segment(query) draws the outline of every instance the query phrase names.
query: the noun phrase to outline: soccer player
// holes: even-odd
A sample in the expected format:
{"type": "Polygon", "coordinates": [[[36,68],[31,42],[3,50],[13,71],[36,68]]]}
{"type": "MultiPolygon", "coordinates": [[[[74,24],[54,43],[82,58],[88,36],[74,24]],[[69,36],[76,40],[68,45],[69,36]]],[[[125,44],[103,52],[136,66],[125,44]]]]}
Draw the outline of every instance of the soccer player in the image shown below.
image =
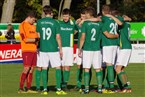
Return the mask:
{"type": "Polygon", "coordinates": [[[63,86],[64,90],[68,90],[67,86],[68,80],[69,82],[70,71],[70,67],[73,66],[73,58],[74,60],[73,51],[73,45],[75,29],[76,29],[75,21],[73,21],[70,19],[71,15],[70,10],[68,9],[64,9],[62,12],[62,16],[63,20],[61,21],[59,21],[60,27],[60,33],[62,40],[62,47],[63,55],[62,59],[63,73],[63,77],[62,88],[63,86]]]}
{"type": "MultiPolygon", "coordinates": [[[[131,92],[131,88],[130,83],[128,80],[126,73],[124,70],[125,67],[127,67],[131,54],[132,48],[129,36],[130,30],[130,26],[129,22],[124,22],[120,30],[120,41],[121,45],[120,43],[120,48],[118,56],[116,66],[116,70],[115,68],[118,77],[120,80],[122,84],[123,88],[122,92],[124,93],[128,92],[127,93],[131,92]]],[[[127,19],[130,20],[132,19],[130,18],[129,17],[124,15],[123,17],[125,18],[129,18],[127,19]]]]}
{"type": "MultiPolygon", "coordinates": [[[[85,21],[82,26],[81,32],[82,30],[82,32],[80,40],[79,52],[79,56],[81,56],[81,51],[83,48],[83,55],[82,53],[83,60],[84,76],[84,80],[85,88],[82,93],[84,94],[88,94],[89,92],[89,82],[90,76],[89,72],[92,64],[96,72],[96,76],[98,84],[98,93],[102,93],[102,78],[101,61],[101,54],[100,49],[101,33],[101,27],[100,23],[88,21],[85,21]]],[[[95,10],[91,7],[87,8],[86,9],[85,14],[87,19],[89,19],[94,18],[95,12],[95,10]]]]}
{"type": "MultiPolygon", "coordinates": [[[[122,20],[122,25],[121,25],[119,30],[120,38],[119,36],[120,47],[118,53],[117,60],[115,68],[116,72],[118,77],[121,82],[121,84],[123,88],[121,92],[123,93],[130,92],[131,92],[131,88],[130,83],[127,78],[126,74],[124,70],[125,67],[127,67],[131,54],[131,50],[132,48],[129,36],[130,29],[130,25],[128,21],[131,21],[131,18],[127,17],[129,16],[124,15],[123,17],[119,16],[119,12],[116,10],[114,10],[113,13],[113,15],[121,19],[119,20],[122,20]]],[[[112,16],[110,15],[108,16],[112,18],[112,16]]]]}
{"type": "MultiPolygon", "coordinates": [[[[102,20],[103,25],[102,30],[103,33],[102,38],[103,54],[103,62],[106,63],[107,69],[107,74],[106,79],[108,78],[109,83],[109,87],[111,91],[110,94],[111,92],[113,93],[112,89],[113,91],[114,89],[114,68],[113,64],[114,64],[117,51],[118,43],[117,25],[117,23],[111,18],[107,16],[104,15],[109,14],[111,14],[111,11],[109,6],[107,5],[103,5],[102,10],[102,15],[103,13],[102,20]]],[[[114,17],[115,19],[119,21],[118,19],[114,17]]]]}
{"type": "MultiPolygon", "coordinates": [[[[85,13],[85,9],[83,9],[80,14],[81,17],[76,21],[76,25],[78,34],[78,40],[77,47],[76,56],[77,70],[77,78],[76,76],[77,80],[77,84],[75,88],[73,89],[77,91],[79,90],[80,93],[82,91],[81,87],[82,75],[83,71],[82,64],[82,58],[78,56],[79,45],[80,43],[81,29],[82,23],[85,21],[91,21],[95,22],[102,21],[98,18],[97,18],[93,17],[95,18],[86,19],[85,13]]],[[[89,86],[91,81],[92,75],[92,71],[90,68],[89,74],[90,72],[90,77],[89,86]]]]}
{"type": "Polygon", "coordinates": [[[36,65],[37,55],[36,51],[37,53],[37,44],[36,46],[38,39],[38,34],[36,32],[36,28],[34,24],[36,20],[36,13],[32,11],[27,14],[27,18],[21,23],[19,28],[20,34],[21,47],[22,51],[22,55],[24,68],[20,77],[20,85],[18,93],[25,93],[24,89],[23,89],[25,81],[26,80],[27,93],[37,93],[35,92],[30,89],[31,87],[32,80],[34,68],[36,65]]]}
{"type": "Polygon", "coordinates": [[[40,65],[38,66],[42,67],[42,73],[43,89],[43,94],[47,94],[48,93],[47,88],[47,71],[49,61],[51,65],[54,68],[56,68],[56,90],[57,88],[56,94],[61,95],[63,95],[68,94],[61,90],[61,76],[62,78],[61,71],[61,62],[60,57],[62,57],[62,51],[61,38],[59,32],[60,32],[59,27],[59,23],[51,17],[53,17],[53,11],[51,7],[47,5],[43,7],[43,11],[45,15],[45,18],[40,19],[37,21],[36,32],[37,30],[39,37],[40,35],[40,53],[39,51],[40,57],[40,65]],[[58,52],[58,48],[59,46],[59,50],[58,52]]]}

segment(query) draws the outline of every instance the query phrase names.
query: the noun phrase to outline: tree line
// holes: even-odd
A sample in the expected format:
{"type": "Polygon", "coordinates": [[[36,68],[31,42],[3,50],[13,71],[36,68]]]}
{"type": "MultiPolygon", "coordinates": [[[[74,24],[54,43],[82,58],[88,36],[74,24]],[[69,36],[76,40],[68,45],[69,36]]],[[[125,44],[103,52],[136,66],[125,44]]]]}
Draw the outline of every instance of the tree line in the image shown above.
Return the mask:
{"type": "MultiPolygon", "coordinates": [[[[37,18],[39,19],[44,16],[42,12],[42,6],[46,5],[50,5],[53,7],[54,13],[54,18],[56,18],[60,19],[61,15],[61,11],[65,8],[70,8],[72,12],[72,17],[76,19],[80,17],[79,16],[80,9],[82,9],[88,6],[93,6],[96,10],[97,6],[97,0],[0,0],[0,19],[1,23],[8,23],[12,22],[15,23],[23,21],[26,16],[27,13],[31,10],[35,10],[38,14],[37,13],[37,18]]],[[[132,17],[133,21],[136,22],[144,22],[145,20],[145,0],[100,0],[100,7],[104,4],[109,4],[114,7],[117,7],[119,11],[123,14],[127,14],[128,16],[132,17]]]]}

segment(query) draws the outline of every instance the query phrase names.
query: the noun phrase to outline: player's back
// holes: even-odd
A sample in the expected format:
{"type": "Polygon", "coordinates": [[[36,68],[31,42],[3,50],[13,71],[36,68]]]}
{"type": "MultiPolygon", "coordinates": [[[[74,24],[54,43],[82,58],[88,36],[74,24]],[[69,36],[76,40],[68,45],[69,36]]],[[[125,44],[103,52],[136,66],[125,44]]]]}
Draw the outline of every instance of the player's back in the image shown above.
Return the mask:
{"type": "Polygon", "coordinates": [[[102,27],[101,23],[97,22],[86,21],[86,23],[85,21],[82,27],[82,33],[86,32],[85,33],[86,36],[85,41],[83,48],[83,50],[94,51],[100,50],[100,46],[101,36],[101,25],[102,27]]]}
{"type": "Polygon", "coordinates": [[[126,22],[124,22],[123,25],[120,30],[120,39],[122,46],[121,48],[126,49],[131,49],[132,47],[131,46],[130,37],[129,39],[130,31],[130,23],[126,22]]]}
{"type": "Polygon", "coordinates": [[[58,45],[56,39],[56,34],[60,33],[59,32],[59,25],[57,21],[49,17],[44,17],[46,18],[43,18],[39,20],[38,20],[37,24],[37,28],[36,28],[38,33],[40,33],[40,51],[43,52],[54,52],[58,51],[58,45]]]}
{"type": "MultiPolygon", "coordinates": [[[[108,32],[111,34],[116,34],[118,29],[118,25],[117,24],[112,18],[105,16],[103,16],[102,19],[103,26],[102,29],[103,32],[107,31],[108,32]]],[[[103,33],[102,38],[102,46],[109,46],[114,45],[118,45],[118,39],[116,38],[117,39],[113,39],[107,38],[103,33]]]]}

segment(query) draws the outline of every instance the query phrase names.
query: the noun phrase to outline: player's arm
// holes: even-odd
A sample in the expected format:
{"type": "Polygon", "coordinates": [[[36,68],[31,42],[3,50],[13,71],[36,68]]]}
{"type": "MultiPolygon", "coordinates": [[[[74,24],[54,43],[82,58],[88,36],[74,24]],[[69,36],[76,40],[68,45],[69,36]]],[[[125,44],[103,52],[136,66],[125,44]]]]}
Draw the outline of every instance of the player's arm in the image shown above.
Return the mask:
{"type": "Polygon", "coordinates": [[[125,21],[132,21],[132,19],[126,15],[123,15],[124,22],[125,21]]]}
{"type": "Polygon", "coordinates": [[[109,14],[105,15],[113,19],[117,24],[121,26],[122,24],[123,26],[123,22],[122,22],[118,19],[112,15],[109,14]]]}
{"type": "Polygon", "coordinates": [[[120,36],[117,34],[112,34],[107,31],[103,32],[103,34],[108,38],[118,38],[120,36]]]}
{"type": "Polygon", "coordinates": [[[20,27],[20,36],[23,41],[27,43],[34,43],[39,40],[35,38],[28,38],[26,34],[26,31],[30,31],[26,29],[28,29],[26,25],[25,27],[25,24],[22,24],[20,27]]]}
{"type": "Polygon", "coordinates": [[[60,34],[56,34],[56,38],[58,45],[61,58],[63,56],[62,49],[62,45],[61,38],[60,34]]]}
{"type": "Polygon", "coordinates": [[[85,19],[85,21],[87,21],[98,22],[102,21],[100,17],[94,18],[96,17],[89,19],[85,19]]]}

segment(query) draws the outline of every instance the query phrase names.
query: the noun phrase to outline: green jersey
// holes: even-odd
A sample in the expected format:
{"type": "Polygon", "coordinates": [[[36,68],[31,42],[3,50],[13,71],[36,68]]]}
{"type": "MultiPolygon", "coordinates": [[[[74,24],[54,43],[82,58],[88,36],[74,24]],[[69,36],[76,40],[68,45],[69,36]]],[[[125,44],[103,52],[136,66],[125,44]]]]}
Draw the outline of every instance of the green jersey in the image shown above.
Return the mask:
{"type": "MultiPolygon", "coordinates": [[[[123,24],[124,22],[124,21],[123,17],[119,16],[116,16],[117,20],[118,18],[123,24]]],[[[118,26],[117,32],[120,36],[120,33],[121,26],[118,26]]],[[[118,45],[120,45],[120,37],[118,39],[118,45]]]]}
{"type": "Polygon", "coordinates": [[[82,33],[85,33],[85,41],[83,46],[83,50],[88,51],[96,51],[100,50],[100,46],[101,36],[101,26],[102,28],[101,23],[97,22],[85,21],[82,26],[82,30],[81,28],[82,33]]]}
{"type": "Polygon", "coordinates": [[[81,27],[78,25],[76,25],[78,33],[78,37],[77,48],[79,48],[80,44],[81,31],[81,27]]]}
{"type": "Polygon", "coordinates": [[[121,49],[131,49],[132,48],[129,36],[130,32],[130,24],[128,22],[124,22],[123,25],[120,30],[120,42],[121,44],[120,45],[121,49]]]}
{"type": "MultiPolygon", "coordinates": [[[[103,16],[102,19],[103,27],[102,28],[102,32],[104,33],[106,31],[110,33],[111,34],[116,34],[117,32],[118,26],[116,22],[111,18],[106,16],[103,16]]],[[[118,39],[112,39],[108,38],[103,34],[102,37],[102,46],[117,46],[118,44],[118,39]]]]}
{"type": "Polygon", "coordinates": [[[62,41],[62,47],[73,47],[74,41],[74,32],[76,28],[75,22],[71,20],[67,22],[61,21],[59,21],[60,27],[60,33],[62,41]]]}
{"type": "Polygon", "coordinates": [[[40,34],[40,51],[43,52],[57,52],[58,50],[58,44],[56,40],[56,34],[59,34],[60,30],[59,29],[59,23],[55,20],[51,18],[47,17],[46,17],[44,18],[43,18],[37,21],[36,31],[40,34]]]}

